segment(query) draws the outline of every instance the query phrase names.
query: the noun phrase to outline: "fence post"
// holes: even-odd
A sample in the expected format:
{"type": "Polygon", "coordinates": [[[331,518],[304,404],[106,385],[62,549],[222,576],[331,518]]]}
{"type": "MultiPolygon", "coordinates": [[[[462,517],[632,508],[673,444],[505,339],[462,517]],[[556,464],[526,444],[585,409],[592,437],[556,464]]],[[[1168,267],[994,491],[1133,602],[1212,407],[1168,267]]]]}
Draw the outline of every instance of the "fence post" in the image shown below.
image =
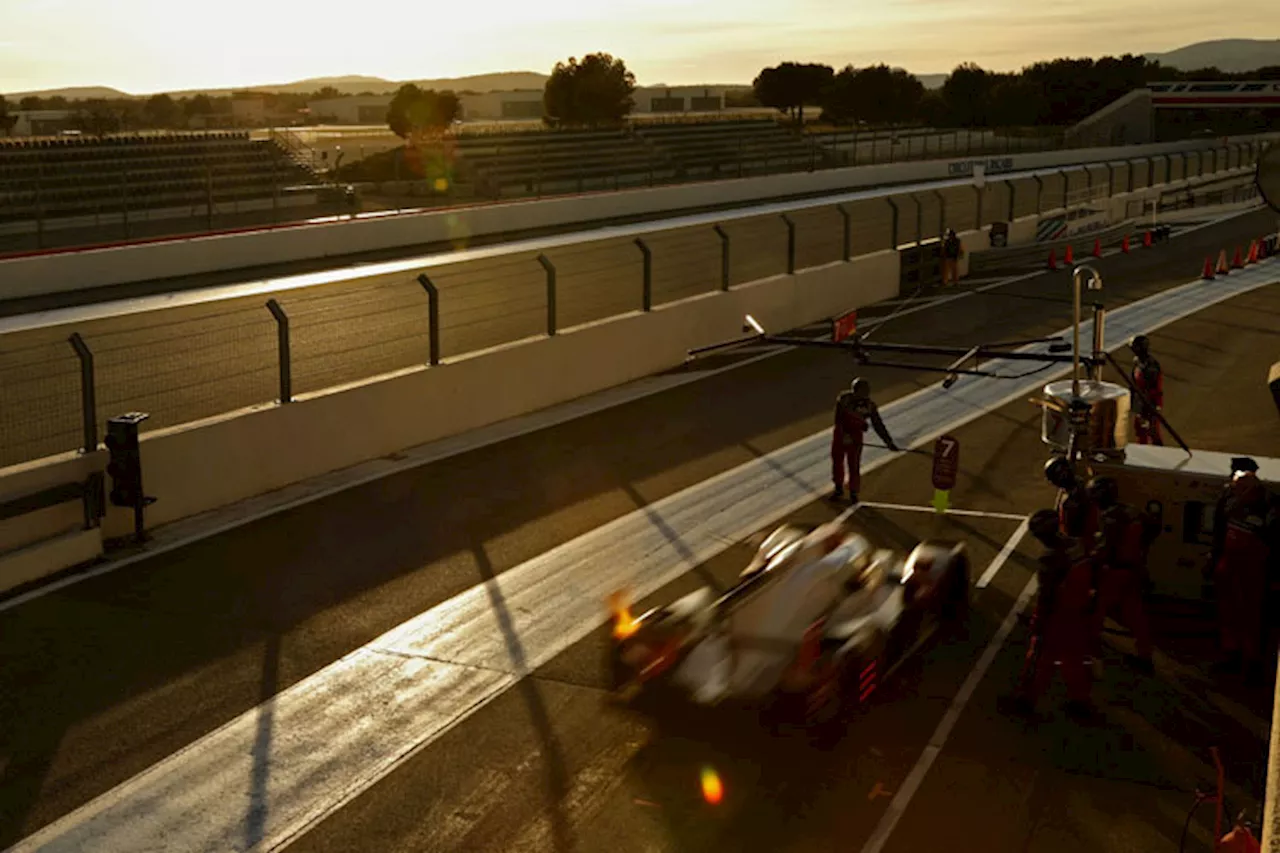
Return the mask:
{"type": "Polygon", "coordinates": [[[983,187],[974,186],[976,197],[976,217],[975,226],[979,231],[983,226],[983,213],[985,192],[983,187]]]}
{"type": "Polygon", "coordinates": [[[1006,182],[1009,191],[1008,214],[1008,221],[1010,224],[1014,221],[1016,208],[1015,206],[1016,188],[1016,180],[1010,180],[1006,182]]]}
{"type": "Polygon", "coordinates": [[[267,301],[266,306],[276,321],[278,334],[278,348],[280,399],[281,404],[287,404],[292,402],[291,361],[291,354],[289,334],[289,320],[284,310],[274,298],[267,301]]]}
{"type": "Polygon", "coordinates": [[[648,312],[652,310],[652,252],[642,238],[637,238],[633,241],[642,253],[643,269],[642,298],[642,311],[648,312]]]}
{"type": "Polygon", "coordinates": [[[888,248],[896,250],[900,244],[899,237],[899,227],[900,213],[897,203],[890,197],[886,197],[886,200],[890,206],[892,211],[891,222],[891,244],[888,248]]]}
{"type": "Polygon", "coordinates": [[[945,233],[946,227],[946,201],[941,191],[935,189],[933,193],[938,199],[940,204],[938,236],[941,237],[945,233]]]}
{"type": "Polygon", "coordinates": [[[848,263],[851,259],[851,217],[847,208],[842,203],[835,206],[842,218],[843,225],[842,248],[842,260],[848,263]]]}
{"type": "Polygon", "coordinates": [[[557,332],[556,276],[556,270],[553,264],[545,254],[539,254],[536,259],[546,272],[547,336],[555,336],[557,332]]]}
{"type": "Polygon", "coordinates": [[[37,249],[44,249],[44,216],[43,193],[43,162],[38,160],[37,165],[36,199],[37,211],[37,249]]]}
{"type": "Polygon", "coordinates": [[[720,225],[715,225],[714,229],[717,235],[720,237],[722,249],[721,254],[721,289],[727,292],[730,288],[730,237],[720,225]]]}
{"type": "Polygon", "coordinates": [[[793,275],[795,271],[796,247],[796,227],[794,221],[786,214],[782,214],[781,217],[785,224],[788,232],[786,256],[786,269],[788,275],[793,275]]]}
{"type": "Polygon", "coordinates": [[[87,454],[96,451],[98,445],[96,416],[96,390],[93,354],[79,333],[73,333],[68,339],[80,362],[81,372],[81,398],[83,433],[82,451],[87,454]]]}
{"type": "Polygon", "coordinates": [[[427,293],[428,299],[429,351],[429,365],[438,366],[440,359],[439,330],[439,300],[438,289],[425,273],[419,275],[417,280],[427,293]]]}
{"type": "Polygon", "coordinates": [[[127,170],[121,170],[121,187],[122,219],[125,239],[128,239],[130,235],[129,216],[128,182],[127,170]]]}
{"type": "Polygon", "coordinates": [[[1042,212],[1044,185],[1042,178],[1038,175],[1032,175],[1037,184],[1036,205],[1035,212],[1037,216],[1042,212]]]}
{"type": "Polygon", "coordinates": [[[918,247],[922,243],[923,227],[923,208],[918,197],[912,194],[911,197],[916,209],[916,219],[915,242],[918,247]]]}

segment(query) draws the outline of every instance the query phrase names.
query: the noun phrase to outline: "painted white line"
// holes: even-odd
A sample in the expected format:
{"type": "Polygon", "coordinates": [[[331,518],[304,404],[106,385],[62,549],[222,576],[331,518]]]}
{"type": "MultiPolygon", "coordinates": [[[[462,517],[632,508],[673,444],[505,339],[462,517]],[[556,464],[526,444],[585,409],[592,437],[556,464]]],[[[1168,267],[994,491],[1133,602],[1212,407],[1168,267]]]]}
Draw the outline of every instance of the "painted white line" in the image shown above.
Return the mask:
{"type": "MultiPolygon", "coordinates": [[[[618,588],[630,588],[638,599],[652,593],[738,542],[822,497],[828,489],[830,435],[824,430],[633,512],[466,591],[395,628],[20,842],[14,851],[164,850],[178,837],[186,848],[226,851],[280,849],[360,795],[496,697],[605,623],[604,598],[618,588]],[[272,722],[264,738],[263,718],[272,722]]],[[[1053,375],[1039,379],[966,381],[945,392],[937,383],[883,407],[884,419],[904,447],[921,446],[1025,395],[1053,375]]],[[[1210,288],[1197,281],[1114,310],[1107,331],[1120,342],[1272,281],[1275,272],[1256,267],[1210,288]]],[[[873,447],[865,454],[866,469],[874,469],[899,455],[873,447]]],[[[959,712],[949,713],[930,747],[944,741],[959,712]]],[[[956,699],[966,701],[977,681],[971,680],[956,699]]],[[[992,370],[1012,370],[1016,363],[993,361],[992,370]]],[[[994,648],[979,663],[984,673],[994,648]]],[[[1037,343],[1021,351],[1045,351],[1037,343]]]]}
{"type": "MultiPolygon", "coordinates": [[[[948,508],[946,515],[969,517],[991,518],[1005,520],[1020,521],[1026,519],[1025,515],[1019,514],[948,508]]],[[[937,512],[933,506],[911,505],[880,502],[863,502],[864,505],[870,508],[933,514],[937,512]]]]}
{"type": "Polygon", "coordinates": [[[881,853],[887,842],[941,751],[961,714],[1038,587],[1037,577],[1031,577],[998,630],[971,671],[936,728],[917,762],[899,787],[876,828],[861,849],[860,853],[881,853]]]}
{"type": "Polygon", "coordinates": [[[1028,531],[1029,517],[1023,517],[1022,521],[1014,532],[977,582],[976,587],[980,589],[987,587],[992,580],[1018,546],[1022,539],[1028,531]]]}

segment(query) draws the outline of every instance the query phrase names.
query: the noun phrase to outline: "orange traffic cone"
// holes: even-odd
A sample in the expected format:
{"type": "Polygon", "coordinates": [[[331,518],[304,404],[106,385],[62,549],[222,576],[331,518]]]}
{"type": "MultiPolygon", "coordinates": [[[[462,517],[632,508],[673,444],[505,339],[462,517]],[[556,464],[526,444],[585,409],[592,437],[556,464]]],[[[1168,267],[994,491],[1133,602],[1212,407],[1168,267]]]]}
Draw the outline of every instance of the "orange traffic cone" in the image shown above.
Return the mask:
{"type": "Polygon", "coordinates": [[[1144,248],[1149,248],[1153,246],[1152,233],[1150,230],[1144,232],[1143,243],[1144,248]]]}
{"type": "Polygon", "coordinates": [[[1125,235],[1122,240],[1121,251],[1125,254],[1130,254],[1130,237],[1127,235],[1125,235]]]}
{"type": "Polygon", "coordinates": [[[1058,266],[1056,258],[1056,253],[1054,249],[1051,248],[1048,259],[1048,270],[1057,270],[1058,266]]]}
{"type": "Polygon", "coordinates": [[[1092,253],[1093,258],[1101,258],[1102,252],[1100,238],[1095,238],[1095,241],[1092,253]]]}
{"type": "Polygon", "coordinates": [[[1064,254],[1064,262],[1069,265],[1074,263],[1073,256],[1073,248],[1069,243],[1066,247],[1064,254]]]}
{"type": "Polygon", "coordinates": [[[1230,270],[1225,249],[1221,249],[1220,252],[1216,269],[1216,273],[1220,275],[1229,275],[1230,270]]]}
{"type": "Polygon", "coordinates": [[[1259,258],[1259,242],[1255,240],[1251,242],[1249,251],[1246,260],[1246,264],[1254,264],[1258,262],[1259,258]]]}
{"type": "Polygon", "coordinates": [[[1207,256],[1205,260],[1202,276],[1203,280],[1214,280],[1215,276],[1211,257],[1207,256]]]}
{"type": "Polygon", "coordinates": [[[1232,269],[1240,269],[1244,266],[1243,261],[1241,248],[1238,245],[1232,262],[1232,269]]]}

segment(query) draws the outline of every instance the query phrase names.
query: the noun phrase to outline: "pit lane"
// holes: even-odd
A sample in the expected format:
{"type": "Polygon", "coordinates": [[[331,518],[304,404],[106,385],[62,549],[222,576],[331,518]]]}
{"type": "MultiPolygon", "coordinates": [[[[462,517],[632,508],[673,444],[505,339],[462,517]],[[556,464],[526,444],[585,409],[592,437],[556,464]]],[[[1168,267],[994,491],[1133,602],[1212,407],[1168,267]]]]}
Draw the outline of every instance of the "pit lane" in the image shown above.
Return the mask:
{"type": "MultiPolygon", "coordinates": [[[[798,352],[783,355],[636,403],[354,490],[59,593],[4,615],[5,667],[3,827],[34,827],[152,763],[400,621],[465,588],[619,515],[824,427],[831,397],[848,379],[848,365],[825,354],[798,352]],[[412,519],[431,519],[430,525],[414,528],[412,519]]],[[[975,298],[941,312],[921,311],[893,339],[923,340],[1021,337],[1061,327],[1062,305],[1002,314],[993,301],[975,298]]],[[[1189,243],[1181,256],[1116,259],[1131,266],[1123,283],[1109,278],[1108,294],[1121,301],[1186,280],[1187,256],[1202,249],[1189,243]]],[[[934,378],[869,371],[882,404],[934,378]]],[[[905,531],[931,517],[904,512],[905,531]]],[[[1044,289],[1043,280],[1024,283],[1028,296],[1044,289]]],[[[1016,554],[992,585],[998,589],[1016,561],[1016,554]]],[[[598,711],[582,707],[582,718],[597,725],[598,711]]],[[[994,543],[1007,535],[1005,526],[986,534],[994,543]]],[[[370,840],[347,849],[384,848],[370,840]]],[[[870,477],[866,493],[883,497],[870,477]]],[[[512,767],[494,770],[500,778],[511,778],[512,767]]],[[[902,495],[899,501],[919,503],[920,495],[902,495]]],[[[527,744],[518,726],[508,736],[527,744]]],[[[546,719],[572,718],[572,709],[546,719]]]]}
{"type": "MultiPolygon", "coordinates": [[[[503,850],[930,850],[1175,850],[1195,787],[1212,784],[1208,746],[1219,745],[1228,767],[1228,799],[1236,810],[1253,805],[1264,757],[1268,690],[1209,683],[1199,671],[1207,653],[1206,623],[1177,603],[1157,601],[1153,609],[1163,649],[1156,678],[1141,677],[1123,667],[1124,636],[1112,637],[1095,695],[1105,716],[1096,727],[1079,728],[1054,710],[1062,688],[1055,686],[1039,726],[1004,717],[995,706],[1016,676],[1027,635],[1024,625],[1013,629],[882,847],[873,837],[979,657],[1031,577],[1036,548],[1024,538],[986,589],[978,592],[968,638],[929,648],[898,671],[834,750],[818,750],[799,737],[776,738],[741,718],[673,725],[603,704],[606,628],[574,646],[299,840],[294,849],[503,850]],[[699,778],[710,766],[724,785],[724,801],[710,806],[700,795],[699,778]]],[[[1169,417],[1195,447],[1280,453],[1271,402],[1261,381],[1276,344],[1280,289],[1274,286],[1167,327],[1152,339],[1169,375],[1169,417]],[[1231,401],[1229,414],[1209,403],[1231,401]]],[[[1044,457],[1036,409],[1023,403],[1009,405],[956,432],[962,446],[956,506],[1013,515],[1051,503],[1053,495],[1037,472],[1044,457]]],[[[1018,526],[1012,518],[946,516],[874,506],[875,501],[920,505],[929,495],[929,459],[909,454],[867,476],[864,490],[871,503],[853,517],[883,542],[906,547],[927,536],[967,539],[978,571],[989,563],[1018,526]]],[[[666,601],[710,578],[724,585],[741,569],[752,549],[740,543],[642,604],[666,601]]],[[[1194,822],[1189,849],[1207,849],[1211,810],[1205,807],[1194,822]]],[[[801,523],[831,519],[841,508],[821,501],[794,514],[801,523]]]]}

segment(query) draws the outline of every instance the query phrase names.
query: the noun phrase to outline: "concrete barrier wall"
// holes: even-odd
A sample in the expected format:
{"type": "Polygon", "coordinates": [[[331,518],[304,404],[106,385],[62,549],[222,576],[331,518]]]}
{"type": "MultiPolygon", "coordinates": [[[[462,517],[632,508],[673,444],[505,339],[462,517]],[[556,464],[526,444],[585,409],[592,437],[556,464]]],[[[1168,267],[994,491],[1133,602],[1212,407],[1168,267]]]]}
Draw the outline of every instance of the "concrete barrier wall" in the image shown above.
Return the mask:
{"type": "MultiPolygon", "coordinates": [[[[768,328],[789,329],[892,297],[898,288],[899,262],[897,252],[886,252],[755,282],[566,331],[556,336],[505,346],[437,367],[416,369],[340,390],[318,393],[288,405],[272,405],[144,435],[141,446],[148,491],[159,499],[148,511],[148,524],[159,525],[261,494],[308,478],[533,411],[680,365],[690,348],[740,335],[743,315],[751,313],[768,328]]],[[[125,535],[131,528],[131,514],[112,507],[103,526],[107,536],[125,535]]]]}
{"type": "MultiPolygon", "coordinates": [[[[0,593],[97,556],[103,551],[101,529],[84,530],[83,504],[77,500],[0,521],[0,593]]],[[[38,462],[6,469],[0,480],[0,503],[68,483],[86,480],[91,472],[104,470],[107,453],[101,452],[85,455],[67,454],[38,462]]]]}
{"type": "Polygon", "coordinates": [[[332,222],[234,234],[164,241],[96,250],[42,254],[0,261],[0,283],[17,282],[24,293],[67,290],[352,254],[390,248],[451,242],[464,245],[473,236],[516,233],[526,230],[725,205],[807,194],[962,177],[971,173],[975,164],[985,165],[991,180],[999,180],[998,172],[1067,168],[1076,164],[1146,157],[1211,147],[1208,141],[1091,149],[855,167],[511,203],[475,206],[392,216],[336,220],[332,222]]]}

